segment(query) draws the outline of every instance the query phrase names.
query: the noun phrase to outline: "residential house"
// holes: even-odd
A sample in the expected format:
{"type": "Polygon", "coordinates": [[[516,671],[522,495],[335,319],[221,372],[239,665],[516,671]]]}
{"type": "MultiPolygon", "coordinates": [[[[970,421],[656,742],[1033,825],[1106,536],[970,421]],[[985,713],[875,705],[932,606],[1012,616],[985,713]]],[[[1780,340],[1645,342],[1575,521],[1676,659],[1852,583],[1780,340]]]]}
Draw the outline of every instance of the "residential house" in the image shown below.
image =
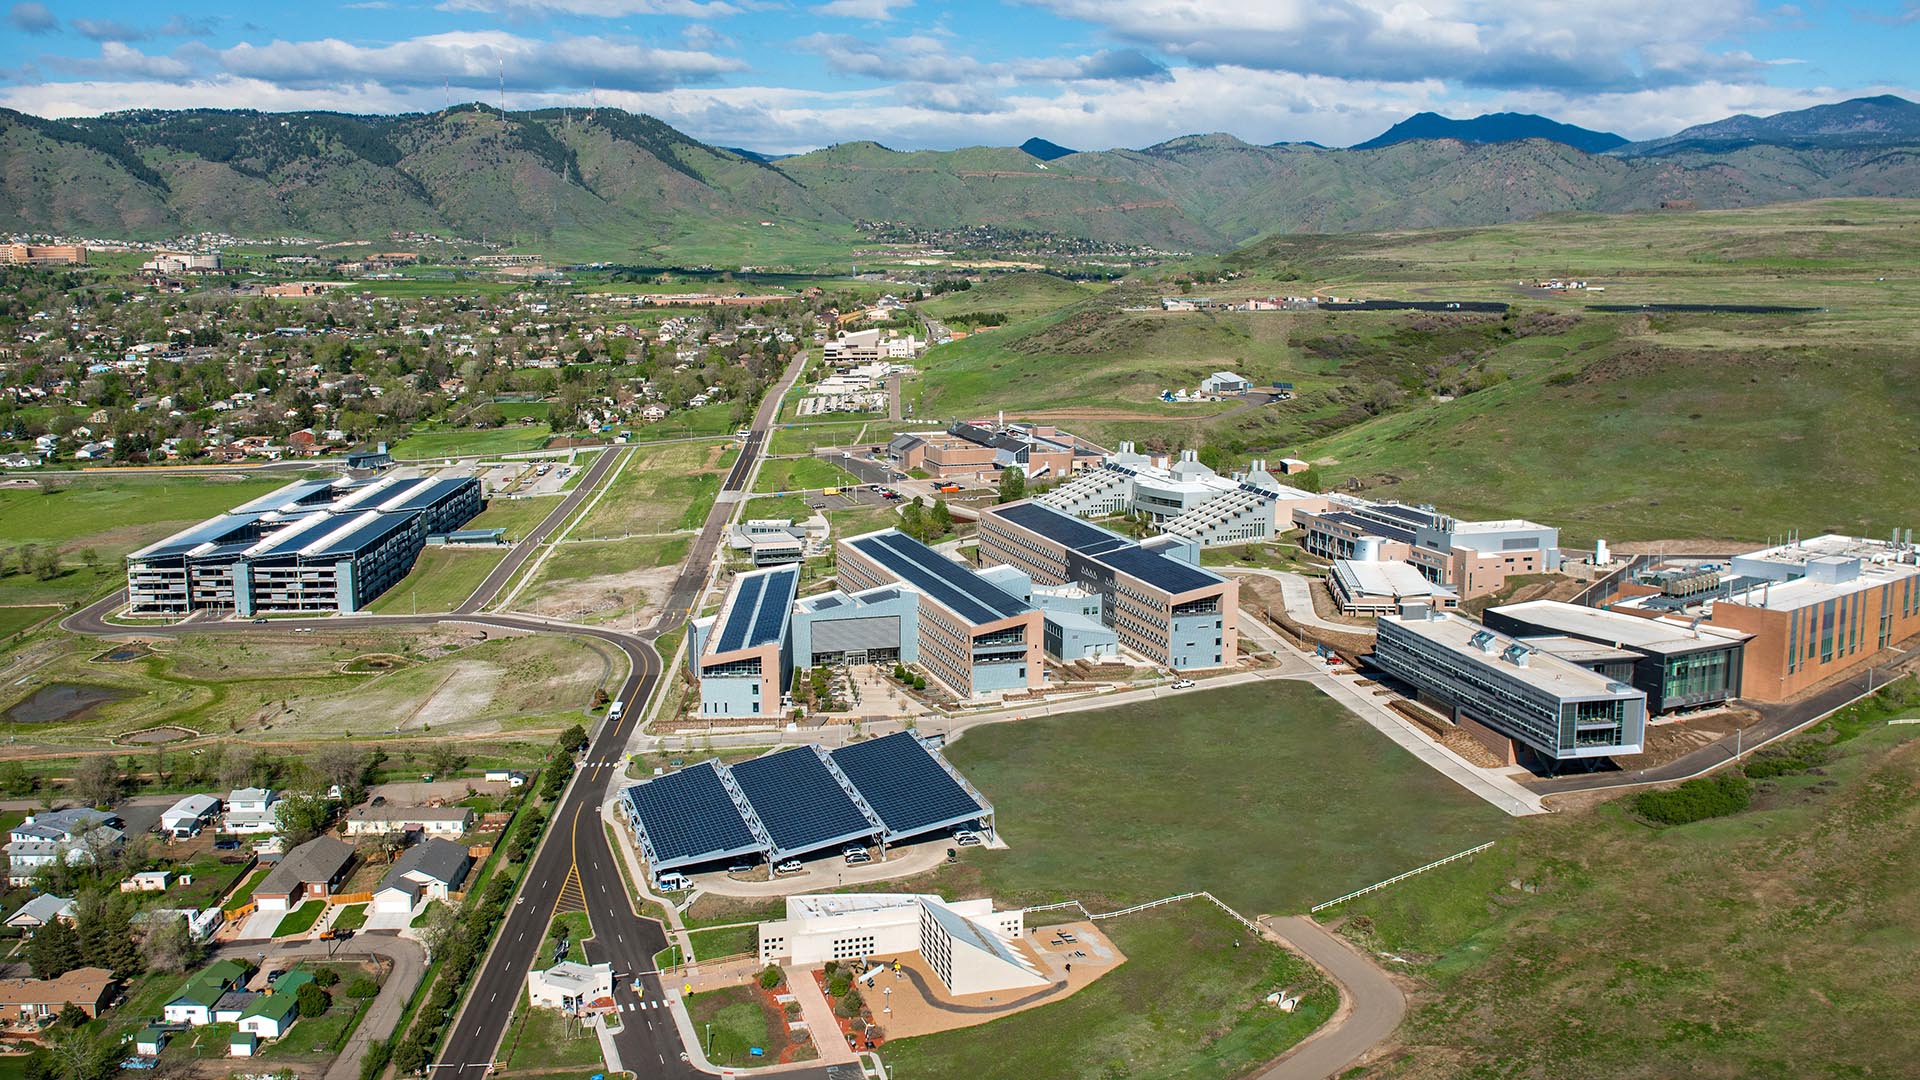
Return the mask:
{"type": "Polygon", "coordinates": [[[288,911],[307,899],[324,898],[332,893],[345,878],[353,857],[353,848],[333,836],[322,836],[289,850],[255,890],[253,897],[260,911],[288,911]]]}
{"type": "Polygon", "coordinates": [[[190,977],[179,993],[163,1007],[162,1013],[165,1023],[199,1026],[214,1022],[214,1010],[217,1003],[247,975],[247,968],[238,961],[223,959],[210,964],[190,977]]]}
{"type": "Polygon", "coordinates": [[[344,829],[348,836],[378,836],[404,832],[419,832],[429,836],[457,838],[465,834],[472,826],[474,815],[472,809],[462,806],[431,807],[423,806],[363,805],[349,812],[344,829]]]}
{"type": "Polygon", "coordinates": [[[85,808],[43,812],[28,816],[12,829],[6,851],[9,862],[9,882],[15,885],[30,884],[35,873],[42,867],[63,860],[69,865],[84,865],[93,861],[97,852],[111,851],[122,842],[121,820],[112,813],[85,808]]]}
{"type": "Polygon", "coordinates": [[[76,903],[74,899],[58,897],[51,894],[40,894],[31,898],[6,920],[6,925],[24,931],[27,937],[31,937],[33,931],[50,924],[57,919],[70,925],[75,923],[76,903]]]}
{"type": "Polygon", "coordinates": [[[217,820],[222,804],[217,797],[206,794],[194,794],[182,798],[161,815],[160,824],[161,831],[173,839],[188,839],[198,835],[205,827],[217,820]]]}
{"type": "Polygon", "coordinates": [[[111,971],[98,967],[82,967],[67,972],[56,978],[43,980],[19,978],[0,979],[0,1018],[33,1021],[55,1017],[69,1004],[77,1006],[90,1018],[97,1017],[110,998],[115,981],[111,971]]]}
{"type": "Polygon", "coordinates": [[[377,913],[408,913],[426,901],[443,900],[464,881],[472,862],[470,854],[464,845],[433,837],[411,847],[394,864],[375,889],[372,910],[377,913]]]}
{"type": "Polygon", "coordinates": [[[265,1039],[280,1038],[297,1020],[297,992],[303,986],[314,981],[312,973],[295,968],[274,979],[270,991],[257,997],[240,1013],[236,1022],[239,1032],[265,1039]]]}
{"type": "Polygon", "coordinates": [[[277,812],[274,805],[278,800],[278,794],[270,788],[248,788],[232,790],[227,799],[225,832],[239,834],[253,834],[278,832],[277,812]]]}

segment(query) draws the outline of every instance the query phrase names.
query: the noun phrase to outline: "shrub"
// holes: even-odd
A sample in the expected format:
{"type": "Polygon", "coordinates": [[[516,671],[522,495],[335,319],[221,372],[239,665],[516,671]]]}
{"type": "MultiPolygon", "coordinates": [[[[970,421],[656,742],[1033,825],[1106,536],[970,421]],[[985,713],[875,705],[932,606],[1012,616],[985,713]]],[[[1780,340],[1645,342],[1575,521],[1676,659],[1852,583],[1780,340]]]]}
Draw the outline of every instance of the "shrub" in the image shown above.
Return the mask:
{"type": "Polygon", "coordinates": [[[357,999],[370,999],[377,996],[379,991],[378,985],[371,979],[365,976],[357,976],[345,985],[344,992],[347,996],[357,999]]]}
{"type": "Polygon", "coordinates": [[[835,1008],[836,1015],[842,1018],[852,1018],[860,1014],[863,1008],[863,1001],[859,992],[849,986],[845,995],[838,1003],[835,1008]]]}
{"type": "Polygon", "coordinates": [[[331,1005],[330,996],[317,983],[308,983],[300,987],[296,994],[297,1011],[300,1017],[309,1019],[323,1015],[331,1005]]]}
{"type": "Polygon", "coordinates": [[[1805,772],[1824,763],[1828,755],[1828,749],[1821,744],[1805,740],[1796,740],[1789,745],[1766,748],[1747,761],[1743,771],[1749,779],[1758,780],[1805,772]]]}
{"type": "Polygon", "coordinates": [[[829,977],[826,988],[829,995],[838,998],[848,995],[852,988],[852,977],[845,972],[837,972],[829,977]]]}
{"type": "Polygon", "coordinates": [[[1751,783],[1745,776],[1729,773],[1713,777],[1690,780],[1672,789],[1643,792],[1634,798],[1633,810],[1649,822],[1664,825],[1679,825],[1737,813],[1750,805],[1751,783]]]}
{"type": "Polygon", "coordinates": [[[780,968],[775,965],[769,965],[760,973],[759,982],[763,989],[771,990],[779,986],[782,982],[784,977],[780,968]]]}
{"type": "Polygon", "coordinates": [[[314,984],[323,988],[332,987],[338,983],[340,977],[337,971],[330,968],[320,968],[314,972],[314,984]]]}

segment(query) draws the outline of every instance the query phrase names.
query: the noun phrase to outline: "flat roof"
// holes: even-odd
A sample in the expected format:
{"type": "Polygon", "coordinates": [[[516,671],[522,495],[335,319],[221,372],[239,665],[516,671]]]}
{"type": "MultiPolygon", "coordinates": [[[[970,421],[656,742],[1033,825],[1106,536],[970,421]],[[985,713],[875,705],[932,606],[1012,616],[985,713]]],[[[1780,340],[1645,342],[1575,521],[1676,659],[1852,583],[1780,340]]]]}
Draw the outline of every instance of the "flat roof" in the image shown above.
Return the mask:
{"type": "MultiPolygon", "coordinates": [[[[1225,578],[1145,547],[1117,533],[1085,521],[1049,505],[1029,500],[992,508],[987,512],[1060,544],[1110,568],[1172,595],[1225,583],[1225,578]]],[[[1164,537],[1155,537],[1168,543],[1184,542],[1164,537]]]]}
{"type": "Polygon", "coordinates": [[[877,562],[895,576],[969,622],[979,624],[1020,616],[1032,609],[1024,602],[981,577],[970,568],[947,558],[894,528],[846,540],[855,550],[877,562]]]}
{"type": "Polygon", "coordinates": [[[1649,618],[1551,600],[1534,600],[1491,608],[1488,613],[1501,615],[1553,633],[1600,641],[1646,653],[1675,654],[1742,642],[1753,636],[1740,631],[1705,625],[1694,627],[1660,619],[1649,618]]]}
{"type": "Polygon", "coordinates": [[[222,514],[206,520],[131,553],[130,559],[139,560],[160,558],[191,553],[204,545],[217,544],[236,534],[249,531],[269,516],[263,511],[222,514]]]}
{"type": "Polygon", "coordinates": [[[1378,620],[1380,627],[1397,626],[1480,666],[1500,672],[1507,677],[1561,698],[1605,699],[1644,696],[1642,692],[1545,651],[1452,614],[1434,613],[1430,617],[1383,615],[1378,620]],[[1509,647],[1517,644],[1528,653],[1526,667],[1516,663],[1506,655],[1509,647]],[[1491,652],[1481,649],[1480,642],[1485,640],[1491,652]]]}
{"type": "Polygon", "coordinates": [[[337,484],[337,480],[299,480],[235,507],[229,513],[242,514],[303,507],[330,502],[331,498],[321,499],[316,496],[337,484]]]}
{"type": "Polygon", "coordinates": [[[1399,598],[1414,597],[1453,597],[1457,595],[1454,590],[1430,581],[1413,565],[1402,560],[1368,561],[1341,559],[1334,562],[1333,571],[1348,587],[1364,595],[1399,598]]]}

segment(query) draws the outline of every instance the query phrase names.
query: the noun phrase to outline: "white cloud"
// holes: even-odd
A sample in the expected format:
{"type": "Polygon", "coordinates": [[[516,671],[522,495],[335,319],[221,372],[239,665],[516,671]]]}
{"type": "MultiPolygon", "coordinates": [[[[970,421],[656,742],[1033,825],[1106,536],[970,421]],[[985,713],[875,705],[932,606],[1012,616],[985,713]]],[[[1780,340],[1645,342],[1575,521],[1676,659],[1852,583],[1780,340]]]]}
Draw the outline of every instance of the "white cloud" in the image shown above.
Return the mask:
{"type": "Polygon", "coordinates": [[[738,14],[743,8],[725,0],[442,0],[436,10],[451,12],[468,12],[521,17],[561,15],[619,18],[641,15],[664,15],[703,18],[738,14]]]}
{"type": "Polygon", "coordinates": [[[698,51],[658,49],[626,40],[592,36],[537,40],[497,31],[442,33],[381,46],[362,46],[335,39],[295,42],[277,40],[263,45],[244,43],[217,53],[221,66],[234,76],[299,87],[322,87],[343,79],[367,79],[398,86],[438,85],[444,82],[471,88],[494,87],[503,74],[509,89],[530,90],[597,85],[603,88],[653,90],[707,79],[746,68],[740,60],[698,51]]]}
{"type": "Polygon", "coordinates": [[[198,69],[186,56],[203,51],[195,48],[173,56],[148,54],[118,41],[102,41],[98,57],[70,57],[44,56],[40,62],[50,68],[72,74],[96,77],[179,79],[194,75],[198,69]]]}
{"type": "Polygon", "coordinates": [[[45,4],[36,2],[22,2],[13,4],[9,10],[8,21],[17,31],[30,34],[47,34],[57,29],[60,21],[45,4]]]}
{"type": "Polygon", "coordinates": [[[1608,4],[1486,4],[1468,0],[1266,0],[1258,5],[1229,0],[1026,0],[1065,16],[1093,23],[1119,39],[1206,66],[1230,66],[1356,79],[1443,79],[1462,85],[1491,88],[1554,88],[1583,92],[1616,92],[1723,79],[1758,64],[1738,50],[1673,46],[1674,42],[1717,43],[1764,24],[1750,0],[1697,0],[1683,5],[1664,0],[1617,0],[1608,4]]]}
{"type": "Polygon", "coordinates": [[[830,0],[830,2],[818,5],[810,9],[816,15],[876,21],[892,21],[898,10],[913,6],[914,0],[830,0]]]}

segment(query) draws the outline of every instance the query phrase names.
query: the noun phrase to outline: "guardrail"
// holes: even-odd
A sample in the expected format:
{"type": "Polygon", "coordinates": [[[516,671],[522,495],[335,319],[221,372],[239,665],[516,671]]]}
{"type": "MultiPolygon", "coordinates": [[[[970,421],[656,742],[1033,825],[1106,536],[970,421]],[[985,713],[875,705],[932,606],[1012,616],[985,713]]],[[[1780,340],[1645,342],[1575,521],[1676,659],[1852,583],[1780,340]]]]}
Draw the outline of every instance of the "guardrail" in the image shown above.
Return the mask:
{"type": "Polygon", "coordinates": [[[1496,842],[1491,841],[1432,862],[1317,905],[1310,908],[1310,913],[1316,913],[1344,902],[1370,893],[1407,879],[1427,871],[1470,856],[1491,848],[1496,842]]]}

